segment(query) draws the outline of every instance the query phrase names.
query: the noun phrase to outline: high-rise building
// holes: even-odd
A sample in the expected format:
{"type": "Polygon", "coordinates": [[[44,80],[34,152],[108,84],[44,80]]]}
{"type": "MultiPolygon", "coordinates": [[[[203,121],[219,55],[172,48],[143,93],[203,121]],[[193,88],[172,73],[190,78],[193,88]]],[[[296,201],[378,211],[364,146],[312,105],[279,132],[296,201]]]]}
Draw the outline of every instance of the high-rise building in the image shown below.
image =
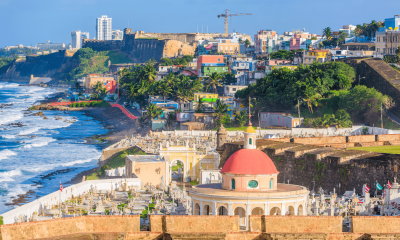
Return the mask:
{"type": "Polygon", "coordinates": [[[96,27],[96,39],[99,40],[112,40],[112,18],[108,18],[107,15],[102,15],[102,17],[101,18],[97,18],[96,27]]]}
{"type": "Polygon", "coordinates": [[[112,30],[112,40],[123,40],[123,31],[119,30],[112,30]]]}
{"type": "Polygon", "coordinates": [[[77,31],[71,32],[71,45],[73,49],[80,49],[82,46],[82,39],[89,39],[89,32],[82,32],[79,30],[77,31]]]}

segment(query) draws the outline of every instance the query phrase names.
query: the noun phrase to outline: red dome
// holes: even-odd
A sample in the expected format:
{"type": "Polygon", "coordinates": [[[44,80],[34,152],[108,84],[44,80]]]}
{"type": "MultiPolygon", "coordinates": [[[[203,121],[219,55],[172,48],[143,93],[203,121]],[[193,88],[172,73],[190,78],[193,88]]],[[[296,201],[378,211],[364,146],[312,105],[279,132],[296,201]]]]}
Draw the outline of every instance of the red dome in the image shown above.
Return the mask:
{"type": "Polygon", "coordinates": [[[275,174],[279,173],[271,159],[263,152],[259,150],[255,149],[242,149],[237,151],[232,155],[231,155],[222,168],[221,173],[242,174],[258,175],[265,174],[275,174]]]}

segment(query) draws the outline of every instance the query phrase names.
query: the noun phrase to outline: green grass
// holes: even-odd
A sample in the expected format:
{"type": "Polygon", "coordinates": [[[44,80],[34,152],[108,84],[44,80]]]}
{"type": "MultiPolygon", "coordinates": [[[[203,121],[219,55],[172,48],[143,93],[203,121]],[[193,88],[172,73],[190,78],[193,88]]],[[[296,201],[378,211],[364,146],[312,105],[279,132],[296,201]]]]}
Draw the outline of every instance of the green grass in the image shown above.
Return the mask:
{"type": "Polygon", "coordinates": [[[380,153],[396,154],[400,154],[400,146],[376,146],[372,147],[362,147],[348,148],[350,149],[366,151],[368,151],[380,153]]]}
{"type": "Polygon", "coordinates": [[[133,63],[133,60],[129,58],[130,57],[126,54],[121,52],[113,51],[108,51],[106,55],[108,58],[105,63],[106,65],[104,66],[108,67],[108,61],[109,59],[111,62],[111,64],[131,63],[133,63]]]}
{"type": "Polygon", "coordinates": [[[120,152],[109,161],[107,165],[111,168],[116,168],[125,166],[125,159],[126,155],[146,155],[146,153],[135,149],[128,149],[120,152]]]}
{"type": "Polygon", "coordinates": [[[93,173],[87,176],[87,180],[98,180],[99,178],[98,174],[96,172],[94,173],[93,173]]]}
{"type": "MultiPolygon", "coordinates": [[[[144,211],[143,209],[141,216],[140,214],[140,218],[147,218],[147,213],[148,215],[147,207],[144,211]]],[[[149,205],[150,214],[155,208],[155,204],[152,203],[150,204],[149,205]]]]}
{"type": "Polygon", "coordinates": [[[198,185],[198,181],[196,179],[195,181],[191,181],[190,184],[191,185],[193,186],[198,185]]]}

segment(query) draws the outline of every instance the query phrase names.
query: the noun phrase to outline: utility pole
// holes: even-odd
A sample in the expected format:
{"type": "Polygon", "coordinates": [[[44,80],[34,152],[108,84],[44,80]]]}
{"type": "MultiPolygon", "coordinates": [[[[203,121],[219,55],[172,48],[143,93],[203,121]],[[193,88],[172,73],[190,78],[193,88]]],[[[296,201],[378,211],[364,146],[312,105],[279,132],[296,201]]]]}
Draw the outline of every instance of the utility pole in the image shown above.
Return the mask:
{"type": "Polygon", "coordinates": [[[299,128],[301,125],[301,119],[300,114],[300,110],[299,105],[300,107],[299,100],[298,98],[298,108],[299,122],[299,128]]]}
{"type": "Polygon", "coordinates": [[[251,120],[251,98],[249,95],[249,126],[251,126],[252,125],[251,120]]]}
{"type": "Polygon", "coordinates": [[[382,108],[382,101],[381,103],[381,127],[383,130],[383,121],[382,108]]]}

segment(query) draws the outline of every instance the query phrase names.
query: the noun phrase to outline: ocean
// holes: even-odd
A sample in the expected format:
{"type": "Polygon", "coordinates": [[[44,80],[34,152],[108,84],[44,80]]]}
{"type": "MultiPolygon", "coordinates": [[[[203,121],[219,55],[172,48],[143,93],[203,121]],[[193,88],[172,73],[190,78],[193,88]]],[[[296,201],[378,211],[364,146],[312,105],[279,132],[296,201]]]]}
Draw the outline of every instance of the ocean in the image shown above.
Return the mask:
{"type": "Polygon", "coordinates": [[[31,191],[29,202],[60,189],[60,181],[64,186],[68,186],[67,182],[75,177],[77,173],[96,167],[97,160],[101,155],[101,150],[99,146],[91,144],[87,144],[85,139],[95,134],[103,134],[108,132],[99,122],[81,112],[43,111],[44,116],[31,115],[39,111],[24,111],[38,101],[58,91],[56,89],[26,86],[15,83],[0,82],[0,214],[8,211],[18,206],[12,205],[6,205],[21,194],[31,191]]]}

